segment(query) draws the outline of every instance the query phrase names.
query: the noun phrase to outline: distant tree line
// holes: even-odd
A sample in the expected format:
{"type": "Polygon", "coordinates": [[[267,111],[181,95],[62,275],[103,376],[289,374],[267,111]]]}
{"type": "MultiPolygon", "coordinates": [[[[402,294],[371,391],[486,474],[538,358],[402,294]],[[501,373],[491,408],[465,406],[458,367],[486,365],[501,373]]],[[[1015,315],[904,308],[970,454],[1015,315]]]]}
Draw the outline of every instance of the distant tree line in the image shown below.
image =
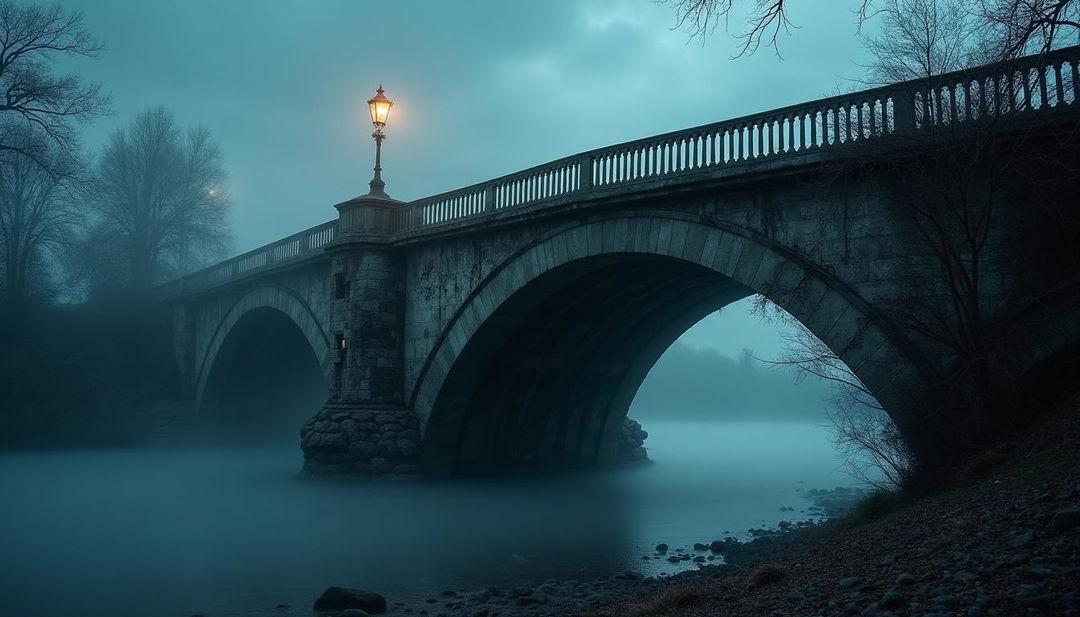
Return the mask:
{"type": "Polygon", "coordinates": [[[646,422],[653,420],[690,420],[713,421],[727,420],[754,421],[788,420],[821,422],[825,420],[825,400],[829,393],[828,385],[822,380],[799,380],[799,373],[784,367],[770,367],[758,362],[747,351],[735,359],[710,348],[696,348],[677,341],[655,364],[634,399],[630,414],[636,419],[646,422]]]}
{"type": "Polygon", "coordinates": [[[109,301],[140,305],[162,279],[193,270],[222,255],[227,248],[229,202],[221,151],[206,129],[182,129],[168,109],[152,105],[114,133],[98,154],[83,151],[79,128],[110,112],[111,101],[99,85],[76,75],[57,74],[53,63],[63,56],[100,57],[105,47],[86,28],[82,14],[57,5],[43,6],[0,0],[0,155],[0,296],[3,302],[3,334],[17,337],[24,328],[24,317],[33,306],[43,306],[56,299],[109,301]]]}
{"type": "Polygon", "coordinates": [[[178,394],[168,317],[153,300],[155,285],[219,258],[228,249],[230,204],[221,149],[205,128],[183,128],[167,108],[151,105],[116,130],[96,152],[85,150],[81,133],[89,124],[110,113],[111,100],[100,84],[57,70],[57,61],[67,57],[98,59],[105,47],[87,28],[81,13],[60,6],[0,0],[0,447],[119,445],[140,442],[152,427],[150,404],[178,394]]]}

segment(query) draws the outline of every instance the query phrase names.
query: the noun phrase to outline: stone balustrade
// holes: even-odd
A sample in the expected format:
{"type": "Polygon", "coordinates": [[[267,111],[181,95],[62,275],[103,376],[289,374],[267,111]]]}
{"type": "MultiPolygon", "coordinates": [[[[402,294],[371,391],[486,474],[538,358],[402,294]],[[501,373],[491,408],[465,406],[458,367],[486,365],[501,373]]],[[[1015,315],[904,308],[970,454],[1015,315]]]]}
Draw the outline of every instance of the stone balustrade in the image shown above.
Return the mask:
{"type": "MultiPolygon", "coordinates": [[[[391,233],[403,234],[469,219],[478,219],[501,211],[570,197],[584,199],[617,188],[629,189],[657,180],[692,183],[711,170],[724,169],[734,173],[757,173],[763,163],[890,138],[891,143],[921,131],[940,129],[956,130],[982,122],[1021,119],[1077,108],[1076,93],[1080,84],[1080,45],[1043,54],[832,97],[580,153],[499,178],[400,205],[391,233]]],[[[159,290],[167,296],[190,293],[317,254],[335,238],[339,221],[333,220],[163,285],[159,290]]]]}

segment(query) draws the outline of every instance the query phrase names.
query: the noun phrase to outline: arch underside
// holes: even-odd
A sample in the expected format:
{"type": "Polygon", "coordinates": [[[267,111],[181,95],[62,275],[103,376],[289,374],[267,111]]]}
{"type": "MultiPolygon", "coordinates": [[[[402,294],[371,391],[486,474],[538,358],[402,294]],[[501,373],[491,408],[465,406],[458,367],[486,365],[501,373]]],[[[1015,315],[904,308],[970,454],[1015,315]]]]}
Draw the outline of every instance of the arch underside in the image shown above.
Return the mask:
{"type": "Polygon", "coordinates": [[[658,358],[683,332],[706,315],[755,292],[764,292],[837,352],[875,392],[887,390],[885,383],[912,374],[886,339],[844,293],[796,261],[748,237],[688,221],[642,217],[629,221],[603,221],[555,234],[507,261],[469,300],[449,326],[419,382],[414,403],[424,427],[424,465],[430,474],[489,468],[590,466],[614,463],[623,419],[642,381],[658,358]],[[896,368],[888,379],[873,368],[884,358],[896,368]]]}
{"type": "Polygon", "coordinates": [[[751,293],[750,289],[703,267],[687,267],[673,259],[638,255],[609,255],[568,265],[508,300],[469,344],[439,394],[439,413],[432,417],[426,448],[453,455],[453,468],[581,466],[613,463],[620,424],[641,382],[660,355],[688,328],[708,314],[751,293]]]}
{"type": "Polygon", "coordinates": [[[330,339],[320,320],[304,300],[285,288],[274,286],[262,286],[249,291],[232,303],[221,319],[217,323],[207,341],[204,351],[198,355],[195,394],[196,409],[201,410],[208,381],[225,343],[245,317],[258,310],[272,309],[286,316],[304,336],[323,373],[325,381],[328,385],[332,362],[330,339]]]}
{"type": "Polygon", "coordinates": [[[202,421],[199,426],[216,440],[234,443],[257,444],[295,444],[298,429],[325,403],[328,394],[326,374],[307,338],[294,321],[280,310],[268,307],[258,307],[246,312],[229,331],[210,368],[201,402],[202,421]]]}

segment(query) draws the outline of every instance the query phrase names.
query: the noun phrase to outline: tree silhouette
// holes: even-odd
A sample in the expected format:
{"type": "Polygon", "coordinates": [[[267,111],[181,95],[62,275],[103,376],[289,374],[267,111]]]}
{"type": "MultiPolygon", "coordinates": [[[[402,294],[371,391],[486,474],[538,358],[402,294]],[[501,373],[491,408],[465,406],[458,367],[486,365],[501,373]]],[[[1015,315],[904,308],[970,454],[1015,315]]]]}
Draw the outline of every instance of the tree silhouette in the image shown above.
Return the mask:
{"type": "Polygon", "coordinates": [[[106,112],[110,99],[101,93],[99,84],[88,83],[76,75],[55,75],[50,64],[59,56],[72,55],[97,58],[103,46],[84,27],[82,13],[65,11],[59,4],[46,7],[18,4],[9,0],[0,0],[0,125],[0,152],[12,152],[28,158],[52,175],[65,174],[66,167],[37,148],[29,147],[21,136],[27,127],[33,127],[48,137],[60,151],[69,155],[76,155],[78,151],[78,132],[73,124],[86,121],[106,112]]]}

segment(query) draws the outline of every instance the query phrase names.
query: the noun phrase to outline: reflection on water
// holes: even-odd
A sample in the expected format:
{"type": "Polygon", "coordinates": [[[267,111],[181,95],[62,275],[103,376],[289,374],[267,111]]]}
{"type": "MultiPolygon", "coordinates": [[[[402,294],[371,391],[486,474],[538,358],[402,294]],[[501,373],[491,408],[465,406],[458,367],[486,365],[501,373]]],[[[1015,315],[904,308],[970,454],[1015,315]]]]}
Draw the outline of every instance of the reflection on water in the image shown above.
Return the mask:
{"type": "Polygon", "coordinates": [[[824,428],[806,423],[696,423],[652,422],[647,427],[653,465],[611,471],[445,482],[311,480],[296,475],[301,455],[296,448],[151,451],[97,451],[0,455],[0,547],[0,614],[56,616],[191,615],[308,615],[312,600],[329,584],[356,586],[381,592],[393,600],[419,600],[444,589],[476,588],[550,578],[602,576],[630,568],[656,573],[690,565],[639,559],[661,540],[673,548],[793,517],[780,506],[807,507],[798,489],[847,484],[824,428]]]}

